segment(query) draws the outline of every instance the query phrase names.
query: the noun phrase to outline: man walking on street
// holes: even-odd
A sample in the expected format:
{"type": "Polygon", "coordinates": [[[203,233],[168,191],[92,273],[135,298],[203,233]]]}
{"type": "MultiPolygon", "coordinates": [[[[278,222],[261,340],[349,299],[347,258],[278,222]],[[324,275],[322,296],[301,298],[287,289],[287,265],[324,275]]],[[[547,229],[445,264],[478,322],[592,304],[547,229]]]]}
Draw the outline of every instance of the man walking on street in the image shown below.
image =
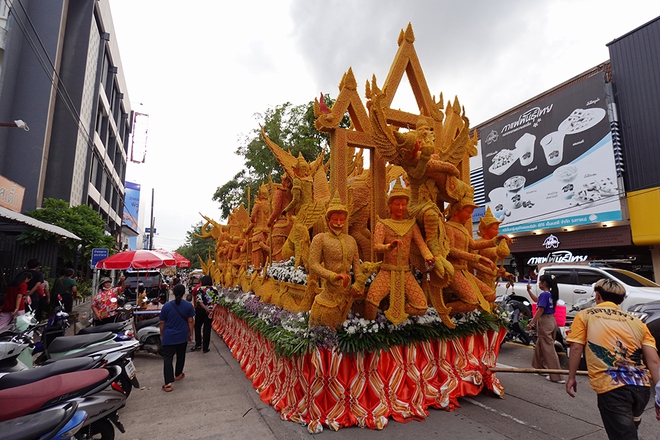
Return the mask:
{"type": "Polygon", "coordinates": [[[660,421],[660,359],[657,352],[655,341],[645,324],[635,317],[620,310],[618,306],[625,298],[625,289],[618,282],[608,279],[601,279],[594,286],[595,297],[597,306],[579,312],[574,319],[567,341],[571,343],[569,362],[569,375],[565,390],[573,398],[577,392],[576,373],[583,352],[585,352],[591,387],[597,392],[598,406],[605,429],[610,439],[637,439],[637,428],[641,421],[641,416],[650,397],[650,384],[649,371],[656,385],[656,397],[655,402],[656,418],[660,421]]]}

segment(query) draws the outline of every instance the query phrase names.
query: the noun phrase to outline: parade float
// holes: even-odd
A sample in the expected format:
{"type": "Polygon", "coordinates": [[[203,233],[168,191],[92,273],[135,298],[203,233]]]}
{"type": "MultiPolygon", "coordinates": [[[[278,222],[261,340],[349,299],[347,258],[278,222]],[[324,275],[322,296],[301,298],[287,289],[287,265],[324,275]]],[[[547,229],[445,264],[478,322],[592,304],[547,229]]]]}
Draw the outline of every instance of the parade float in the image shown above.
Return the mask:
{"type": "Polygon", "coordinates": [[[503,274],[501,262],[508,253],[509,238],[497,233],[498,220],[488,211],[480,225],[480,239],[472,236],[473,189],[469,180],[469,157],[476,155],[476,135],[471,135],[468,120],[457,99],[445,105],[441,94],[437,100],[429,92],[414,46],[414,34],[410,24],[398,37],[398,52],[381,88],[375,76],[366,83],[366,106],[358,94],[357,83],[350,67],[341,80],[337,100],[329,108],[322,97],[314,102],[316,128],[330,135],[329,161],[322,155],[309,162],[272,142],[262,130],[264,140],[284,170],[280,182],[264,182],[251,206],[239,206],[223,224],[206,217],[201,236],[215,240],[214,253],[202,266],[220,288],[219,306],[214,309],[213,328],[222,336],[264,402],[279,412],[282,418],[307,425],[309,432],[320,432],[324,426],[335,430],[352,425],[374,429],[384,429],[390,418],[400,422],[425,419],[429,407],[451,411],[459,406],[457,398],[485,391],[501,397],[504,389],[489,368],[495,366],[506,322],[495,307],[495,279],[503,274]],[[389,108],[405,73],[420,110],[417,114],[389,108]],[[350,128],[339,127],[345,114],[350,117],[350,128]],[[369,150],[367,167],[362,151],[369,150]]]}

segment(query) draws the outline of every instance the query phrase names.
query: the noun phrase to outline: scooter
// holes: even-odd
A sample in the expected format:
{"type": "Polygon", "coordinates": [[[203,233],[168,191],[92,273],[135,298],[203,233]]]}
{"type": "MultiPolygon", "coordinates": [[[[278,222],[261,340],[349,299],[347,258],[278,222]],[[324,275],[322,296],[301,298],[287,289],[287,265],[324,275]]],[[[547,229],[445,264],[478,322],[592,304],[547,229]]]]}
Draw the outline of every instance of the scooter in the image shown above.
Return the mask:
{"type": "Polygon", "coordinates": [[[87,413],[83,410],[78,410],[79,402],[73,401],[62,407],[45,410],[6,421],[0,423],[0,431],[4,440],[60,440],[71,439],[83,425],[87,418],[87,413]]]}
{"type": "Polygon", "coordinates": [[[49,377],[29,384],[6,389],[0,392],[0,411],[0,421],[4,421],[46,409],[62,407],[73,401],[78,402],[78,409],[85,411],[89,415],[83,424],[83,428],[78,434],[78,438],[90,438],[95,435],[100,435],[104,439],[114,439],[113,423],[121,432],[125,432],[123,425],[119,422],[117,411],[125,405],[126,396],[121,387],[116,381],[122,371],[117,365],[106,368],[67,373],[49,377]]]}
{"type": "Polygon", "coordinates": [[[17,317],[13,332],[9,331],[0,334],[0,376],[9,372],[19,371],[33,367],[32,353],[34,348],[33,340],[35,331],[46,324],[38,324],[32,312],[17,317]]]}
{"type": "Polygon", "coordinates": [[[88,357],[92,359],[98,364],[119,366],[122,370],[119,381],[128,397],[133,388],[139,388],[139,382],[136,375],[136,370],[131,358],[139,347],[138,341],[134,339],[119,342],[115,342],[110,332],[102,333],[58,338],[54,340],[46,353],[48,360],[42,363],[46,365],[62,360],[88,357]]]}
{"type": "Polygon", "coordinates": [[[512,298],[512,294],[497,296],[495,303],[501,306],[508,315],[510,322],[509,328],[505,337],[502,342],[503,345],[506,342],[519,342],[529,346],[533,341],[532,336],[525,331],[524,326],[531,317],[531,311],[529,302],[525,301],[520,301],[516,299],[512,298]]]}
{"type": "Polygon", "coordinates": [[[162,351],[159,322],[160,318],[158,317],[153,318],[142,321],[137,321],[135,324],[137,335],[137,339],[140,344],[140,349],[147,351],[149,353],[161,355],[162,351]]]}
{"type": "MultiPolygon", "coordinates": [[[[56,338],[33,363],[34,335],[44,324],[34,324],[37,320],[33,320],[31,325],[19,334],[5,333],[0,338],[0,377],[8,373],[31,369],[35,365],[46,365],[54,363],[60,360],[80,358],[87,358],[92,361],[91,365],[95,367],[103,365],[116,365],[122,368],[121,382],[127,395],[132,391],[131,383],[136,388],[140,386],[135,373],[135,368],[131,358],[140,345],[134,338],[116,343],[112,338],[114,334],[109,332],[78,336],[68,336],[56,338]]],[[[24,322],[29,322],[27,317],[24,322]]]]}

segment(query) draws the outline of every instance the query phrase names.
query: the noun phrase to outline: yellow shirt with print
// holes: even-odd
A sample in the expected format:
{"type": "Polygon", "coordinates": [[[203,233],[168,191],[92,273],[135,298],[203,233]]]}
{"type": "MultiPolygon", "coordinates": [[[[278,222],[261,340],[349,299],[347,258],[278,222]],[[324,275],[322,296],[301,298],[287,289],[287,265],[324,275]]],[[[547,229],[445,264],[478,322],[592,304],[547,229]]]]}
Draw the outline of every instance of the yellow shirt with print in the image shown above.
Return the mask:
{"type": "Polygon", "coordinates": [[[607,392],[619,387],[629,385],[650,387],[649,373],[642,361],[642,345],[656,347],[655,341],[645,324],[635,317],[620,310],[618,306],[611,302],[602,302],[598,306],[581,311],[575,316],[567,341],[579,343],[585,345],[584,351],[589,373],[591,387],[599,394],[607,392]]]}

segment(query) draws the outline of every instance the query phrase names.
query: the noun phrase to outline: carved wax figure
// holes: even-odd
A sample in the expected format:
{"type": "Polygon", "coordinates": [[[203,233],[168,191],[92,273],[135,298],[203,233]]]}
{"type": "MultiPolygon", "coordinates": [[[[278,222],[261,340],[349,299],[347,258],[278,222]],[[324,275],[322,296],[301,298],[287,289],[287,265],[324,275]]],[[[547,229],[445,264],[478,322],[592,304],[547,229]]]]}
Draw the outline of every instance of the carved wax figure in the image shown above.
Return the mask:
{"type": "MultiPolygon", "coordinates": [[[[499,226],[501,222],[494,217],[489,206],[484,216],[480,219],[478,235],[482,238],[476,240],[477,246],[487,241],[488,247],[479,250],[478,254],[491,260],[497,265],[497,263],[504,260],[510,253],[509,245],[512,241],[508,236],[499,234],[499,226]]],[[[507,279],[512,275],[506,271],[503,267],[497,267],[496,272],[477,270],[477,277],[495,290],[497,276],[507,279]]]]}
{"type": "Polygon", "coordinates": [[[345,320],[353,302],[353,298],[362,294],[363,288],[359,288],[356,284],[351,285],[351,268],[357,274],[360,268],[358,247],[354,238],[344,232],[344,228],[348,214],[348,210],[336,193],[326,211],[326,218],[328,231],[314,236],[310,249],[310,272],[319,276],[322,280],[322,291],[315,298],[311,309],[309,321],[311,326],[316,325],[323,325],[335,328],[341,325],[345,320]]]}
{"type": "Polygon", "coordinates": [[[284,213],[284,208],[290,204],[292,200],[292,181],[285,173],[282,177],[282,181],[281,185],[276,186],[276,191],[273,200],[271,215],[268,221],[268,225],[271,229],[271,237],[272,257],[273,261],[282,261],[282,248],[291,230],[293,223],[291,213],[284,213]]]}
{"type": "Polygon", "coordinates": [[[309,176],[310,170],[309,165],[300,153],[299,154],[296,164],[294,167],[295,176],[293,180],[293,186],[291,190],[292,198],[291,202],[285,207],[283,213],[287,213],[292,212],[295,216],[299,213],[302,207],[313,202],[313,180],[311,176],[309,176]]]}
{"type": "Polygon", "coordinates": [[[470,311],[480,307],[489,313],[491,309],[490,303],[494,301],[495,297],[493,289],[475,276],[470,268],[474,266],[479,270],[495,273],[495,265],[489,258],[481,256],[473,251],[485,248],[493,245],[494,241],[488,241],[477,244],[473,239],[470,232],[465,228],[465,223],[471,220],[472,213],[477,206],[473,201],[473,189],[459,202],[450,205],[449,209],[450,221],[446,221],[446,229],[450,242],[450,250],[448,260],[454,265],[454,276],[445,291],[451,291],[458,299],[451,301],[447,301],[447,306],[451,308],[453,313],[461,313],[470,311]],[[471,267],[467,263],[472,263],[471,267]]]}
{"type": "Polygon", "coordinates": [[[268,255],[269,249],[267,244],[269,231],[268,224],[268,220],[270,213],[270,208],[268,198],[268,188],[262,184],[258,192],[258,197],[252,209],[251,222],[246,232],[248,234],[252,233],[250,238],[251,246],[251,264],[256,270],[261,269],[264,265],[268,255]]]}
{"type": "Polygon", "coordinates": [[[405,219],[406,210],[410,195],[409,190],[402,187],[398,179],[388,198],[388,204],[391,215],[391,219],[380,219],[376,226],[374,238],[374,251],[384,253],[381,269],[370,286],[365,305],[365,318],[372,320],[376,318],[378,306],[383,299],[389,295],[390,303],[388,310],[383,313],[393,324],[397,325],[404,321],[409,315],[423,315],[428,307],[424,292],[414,277],[411,272],[409,261],[411,242],[414,241],[427,263],[431,265],[436,261],[425,243],[420,230],[414,219],[405,219]]]}

